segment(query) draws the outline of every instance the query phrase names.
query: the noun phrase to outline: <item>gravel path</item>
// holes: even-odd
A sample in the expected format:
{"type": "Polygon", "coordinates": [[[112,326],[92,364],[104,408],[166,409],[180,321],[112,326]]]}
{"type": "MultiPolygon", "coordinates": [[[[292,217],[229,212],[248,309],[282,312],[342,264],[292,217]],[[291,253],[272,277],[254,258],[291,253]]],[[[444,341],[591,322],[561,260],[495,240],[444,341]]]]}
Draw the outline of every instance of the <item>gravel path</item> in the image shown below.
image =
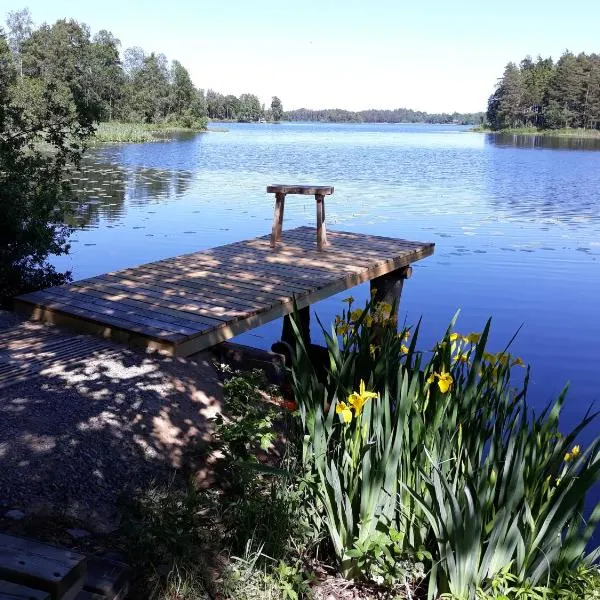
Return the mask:
{"type": "MultiPolygon", "coordinates": [[[[148,485],[152,480],[170,477],[174,468],[185,467],[185,451],[208,435],[210,418],[221,408],[221,393],[218,377],[207,357],[196,362],[144,354],[117,346],[109,352],[55,367],[0,391],[0,510],[16,508],[35,513],[57,513],[86,520],[92,529],[102,530],[114,526],[118,522],[117,503],[120,495],[132,489],[148,485]]],[[[0,328],[14,326],[13,315],[0,314],[0,328]]]]}

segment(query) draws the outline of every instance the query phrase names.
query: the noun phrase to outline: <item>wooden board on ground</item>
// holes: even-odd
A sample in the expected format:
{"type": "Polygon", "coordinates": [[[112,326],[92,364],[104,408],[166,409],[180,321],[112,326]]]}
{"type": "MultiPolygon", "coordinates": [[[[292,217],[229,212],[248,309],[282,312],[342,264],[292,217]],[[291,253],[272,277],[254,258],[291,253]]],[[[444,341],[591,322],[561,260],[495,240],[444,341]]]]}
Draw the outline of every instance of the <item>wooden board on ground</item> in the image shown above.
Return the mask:
{"type": "MultiPolygon", "coordinates": [[[[129,590],[129,577],[131,570],[128,566],[122,563],[109,560],[98,557],[89,557],[87,563],[87,572],[84,583],[84,591],[91,595],[95,595],[106,600],[121,600],[126,597],[129,590]]],[[[80,600],[81,593],[77,600],[80,600]]]]}
{"type": "Polygon", "coordinates": [[[282,232],[282,242],[275,248],[270,247],[270,235],[159,261],[21,296],[16,301],[16,308],[33,318],[126,343],[181,356],[193,354],[293,311],[294,301],[302,308],[359,284],[400,269],[433,253],[435,244],[347,232],[328,231],[328,247],[320,252],[316,247],[314,227],[301,227],[282,232]]]}
{"type": "Polygon", "coordinates": [[[52,600],[74,600],[78,592],[82,589],[86,570],[86,558],[80,554],[41,543],[3,534],[0,534],[0,580],[6,580],[23,586],[41,590],[49,593],[52,600]]]}
{"type": "Polygon", "coordinates": [[[27,587],[6,581],[0,580],[0,600],[50,600],[50,594],[41,590],[37,590],[27,587]]]}

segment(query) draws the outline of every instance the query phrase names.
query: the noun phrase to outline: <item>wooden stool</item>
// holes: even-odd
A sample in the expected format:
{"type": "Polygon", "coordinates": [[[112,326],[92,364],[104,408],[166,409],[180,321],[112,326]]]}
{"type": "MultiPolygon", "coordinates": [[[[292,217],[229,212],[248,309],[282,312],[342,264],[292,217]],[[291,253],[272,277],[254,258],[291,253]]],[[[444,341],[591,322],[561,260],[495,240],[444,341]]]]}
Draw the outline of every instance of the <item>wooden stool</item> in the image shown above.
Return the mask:
{"type": "Polygon", "coordinates": [[[285,198],[286,194],[314,195],[316,202],[317,238],[317,246],[320,251],[328,245],[326,232],[325,219],[325,196],[333,194],[334,190],[332,186],[285,185],[284,185],[269,185],[267,188],[267,193],[274,193],[276,197],[274,216],[270,245],[274,248],[281,239],[285,198]]]}

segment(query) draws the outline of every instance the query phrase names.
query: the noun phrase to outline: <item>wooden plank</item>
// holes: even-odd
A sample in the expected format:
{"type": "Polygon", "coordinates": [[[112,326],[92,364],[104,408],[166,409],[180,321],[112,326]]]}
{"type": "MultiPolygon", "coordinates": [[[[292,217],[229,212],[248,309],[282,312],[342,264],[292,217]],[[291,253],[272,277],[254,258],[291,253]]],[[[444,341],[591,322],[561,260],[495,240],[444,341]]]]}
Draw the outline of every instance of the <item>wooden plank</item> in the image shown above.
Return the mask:
{"type": "MultiPolygon", "coordinates": [[[[84,319],[99,326],[92,328],[93,334],[102,337],[112,337],[112,327],[126,332],[132,332],[144,335],[156,340],[174,342],[181,340],[184,336],[180,334],[169,333],[164,330],[146,325],[141,325],[132,321],[113,316],[105,312],[101,313],[83,309],[72,303],[66,303],[53,300],[45,296],[41,298],[32,294],[28,294],[26,299],[16,299],[15,308],[30,314],[31,318],[59,325],[66,320],[52,317],[50,313],[66,316],[73,316],[77,320],[84,319]],[[105,333],[100,333],[102,327],[106,327],[105,333]]],[[[82,331],[89,332],[86,327],[82,331]]]]}
{"type": "MultiPolygon", "coordinates": [[[[144,269],[161,269],[170,274],[166,282],[170,279],[177,281],[185,275],[185,283],[190,283],[190,280],[202,280],[208,276],[232,278],[236,281],[256,284],[260,287],[266,286],[266,290],[275,283],[288,291],[304,291],[304,284],[311,281],[312,277],[309,273],[303,274],[299,272],[295,279],[290,273],[273,268],[269,268],[268,264],[263,265],[238,263],[232,263],[228,257],[223,259],[223,263],[218,268],[202,264],[199,257],[194,263],[187,264],[182,261],[168,267],[151,264],[144,269]]],[[[138,273],[142,272],[141,268],[138,273]]]]}
{"type": "MultiPolygon", "coordinates": [[[[166,272],[153,268],[142,274],[128,274],[126,277],[140,284],[149,285],[161,290],[166,295],[174,295],[174,292],[184,293],[185,297],[202,299],[211,297],[220,298],[221,294],[232,298],[237,297],[235,304],[242,308],[248,305],[248,301],[255,302],[257,298],[264,298],[264,304],[283,300],[292,294],[306,289],[293,287],[283,292],[271,293],[267,282],[249,281],[237,279],[228,274],[218,273],[209,273],[202,279],[186,279],[169,277],[166,272]]],[[[115,279],[119,275],[110,275],[110,279],[115,279]]]]}
{"type": "Polygon", "coordinates": [[[99,557],[89,557],[87,564],[87,572],[84,584],[84,590],[89,593],[101,595],[106,600],[119,600],[123,598],[127,595],[129,588],[129,577],[131,573],[131,569],[126,565],[122,563],[109,560],[99,557]]]}
{"type": "Polygon", "coordinates": [[[288,184],[272,184],[267,187],[267,193],[299,194],[304,195],[316,195],[314,194],[330,195],[334,193],[334,186],[319,186],[288,184]]]}
{"type": "MultiPolygon", "coordinates": [[[[116,275],[104,275],[85,282],[97,282],[99,286],[107,284],[113,287],[123,288],[127,291],[134,289],[138,290],[142,293],[175,301],[178,299],[185,302],[198,300],[200,304],[204,302],[210,305],[216,304],[233,308],[244,308],[248,302],[244,297],[246,288],[225,281],[217,282],[211,279],[207,279],[203,288],[204,293],[198,294],[197,289],[192,289],[179,285],[169,285],[169,287],[161,287],[158,283],[142,279],[138,279],[133,276],[128,276],[121,278],[116,275]]],[[[265,304],[283,299],[288,296],[284,294],[277,295],[263,292],[257,289],[254,294],[248,290],[258,305],[265,304]]],[[[75,282],[77,285],[84,282],[75,282]]]]}
{"type": "Polygon", "coordinates": [[[78,314],[79,309],[73,308],[71,312],[64,312],[56,308],[50,309],[23,298],[14,300],[15,310],[31,319],[63,327],[75,331],[114,341],[135,347],[139,347],[149,351],[155,351],[170,355],[174,355],[174,347],[176,342],[183,339],[183,336],[171,336],[172,339],[160,338],[116,319],[105,316],[103,322],[87,317],[83,317],[78,314]]]}
{"type": "Polygon", "coordinates": [[[88,294],[121,302],[130,306],[147,305],[153,307],[167,314],[180,315],[192,321],[206,322],[205,316],[218,321],[225,321],[230,318],[244,315],[245,311],[239,309],[233,309],[213,304],[204,303],[203,305],[187,300],[180,300],[176,302],[169,298],[161,295],[154,296],[136,291],[119,289],[114,286],[93,284],[88,283],[84,286],[72,286],[71,291],[82,289],[88,294]]]}
{"type": "Polygon", "coordinates": [[[328,278],[337,274],[341,267],[349,267],[349,261],[344,265],[337,265],[323,261],[319,263],[315,260],[307,259],[301,260],[299,255],[302,251],[284,253],[285,245],[280,245],[276,251],[269,249],[250,248],[246,251],[222,253],[223,259],[228,261],[224,269],[229,270],[236,267],[257,269],[271,268],[275,269],[283,275],[299,273],[309,278],[328,278]]]}
{"type": "Polygon", "coordinates": [[[182,310],[174,310],[160,305],[142,301],[120,294],[108,293],[94,289],[88,286],[71,286],[65,297],[79,296],[86,302],[91,302],[97,305],[112,305],[116,303],[124,308],[131,307],[132,314],[148,315],[167,323],[172,323],[184,327],[188,327],[194,331],[199,327],[203,329],[214,326],[228,319],[214,315],[209,317],[182,310]]]}
{"type": "Polygon", "coordinates": [[[81,299],[74,294],[66,291],[57,291],[50,289],[39,293],[43,300],[51,300],[50,308],[53,304],[59,308],[74,306],[84,311],[84,315],[86,311],[94,318],[100,315],[113,317],[121,320],[125,320],[135,324],[143,329],[147,327],[152,328],[157,331],[162,331],[166,334],[179,334],[185,336],[193,334],[208,328],[208,324],[202,328],[198,323],[193,327],[184,326],[159,318],[147,317],[115,302],[108,302],[97,299],[81,299]]]}
{"type": "MultiPolygon", "coordinates": [[[[231,273],[226,270],[224,265],[215,267],[197,262],[189,265],[182,262],[178,264],[152,263],[131,271],[125,270],[112,273],[110,275],[134,275],[152,280],[152,274],[161,274],[164,279],[160,280],[162,284],[172,284],[188,286],[192,284],[197,284],[199,280],[211,279],[231,281],[231,273]],[[195,279],[189,276],[196,272],[195,279]]],[[[267,292],[271,290],[288,294],[292,291],[303,291],[303,287],[299,284],[277,277],[271,277],[258,272],[250,274],[235,273],[235,283],[245,287],[258,288],[267,292]]]]}
{"type": "Polygon", "coordinates": [[[82,588],[86,567],[86,558],[82,555],[48,545],[3,534],[0,534],[0,578],[16,583],[49,592],[53,600],[72,600],[82,588]]]}
{"type": "Polygon", "coordinates": [[[7,581],[0,580],[0,600],[50,600],[51,598],[50,594],[42,590],[37,590],[7,581]]]}

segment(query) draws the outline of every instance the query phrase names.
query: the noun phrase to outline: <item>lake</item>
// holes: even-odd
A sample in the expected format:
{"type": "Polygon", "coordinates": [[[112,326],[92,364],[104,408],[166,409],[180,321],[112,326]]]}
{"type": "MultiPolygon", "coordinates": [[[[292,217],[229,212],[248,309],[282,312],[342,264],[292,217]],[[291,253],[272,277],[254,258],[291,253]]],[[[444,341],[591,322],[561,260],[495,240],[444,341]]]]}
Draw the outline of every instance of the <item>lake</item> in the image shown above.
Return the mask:
{"type": "MultiPolygon", "coordinates": [[[[327,221],[330,228],[436,242],[435,255],[416,264],[413,276],[404,286],[400,316],[411,325],[423,316],[422,347],[430,347],[443,333],[457,309],[461,310],[457,329],[462,332],[480,331],[489,315],[493,317],[492,347],[499,350],[521,326],[512,350],[532,365],[531,402],[539,410],[570,380],[571,385],[563,421],[570,426],[599,398],[600,318],[600,143],[596,140],[551,139],[474,133],[457,126],[298,124],[226,124],[228,131],[181,136],[176,141],[104,146],[91,150],[79,180],[71,255],[54,260],[59,269],[72,269],[75,279],[269,233],[274,200],[264,192],[268,183],[309,183],[335,186],[335,194],[327,199],[327,221]]],[[[315,223],[314,198],[293,196],[287,200],[284,228],[315,223]]],[[[279,337],[281,322],[274,322],[235,339],[242,343],[267,348],[279,337]]],[[[341,310],[340,300],[346,293],[313,306],[326,324],[341,310]]],[[[351,291],[360,304],[368,298],[368,284],[351,291]]],[[[313,337],[318,340],[318,326],[313,318],[313,337]]],[[[592,430],[581,441],[590,440],[592,430]]]]}

